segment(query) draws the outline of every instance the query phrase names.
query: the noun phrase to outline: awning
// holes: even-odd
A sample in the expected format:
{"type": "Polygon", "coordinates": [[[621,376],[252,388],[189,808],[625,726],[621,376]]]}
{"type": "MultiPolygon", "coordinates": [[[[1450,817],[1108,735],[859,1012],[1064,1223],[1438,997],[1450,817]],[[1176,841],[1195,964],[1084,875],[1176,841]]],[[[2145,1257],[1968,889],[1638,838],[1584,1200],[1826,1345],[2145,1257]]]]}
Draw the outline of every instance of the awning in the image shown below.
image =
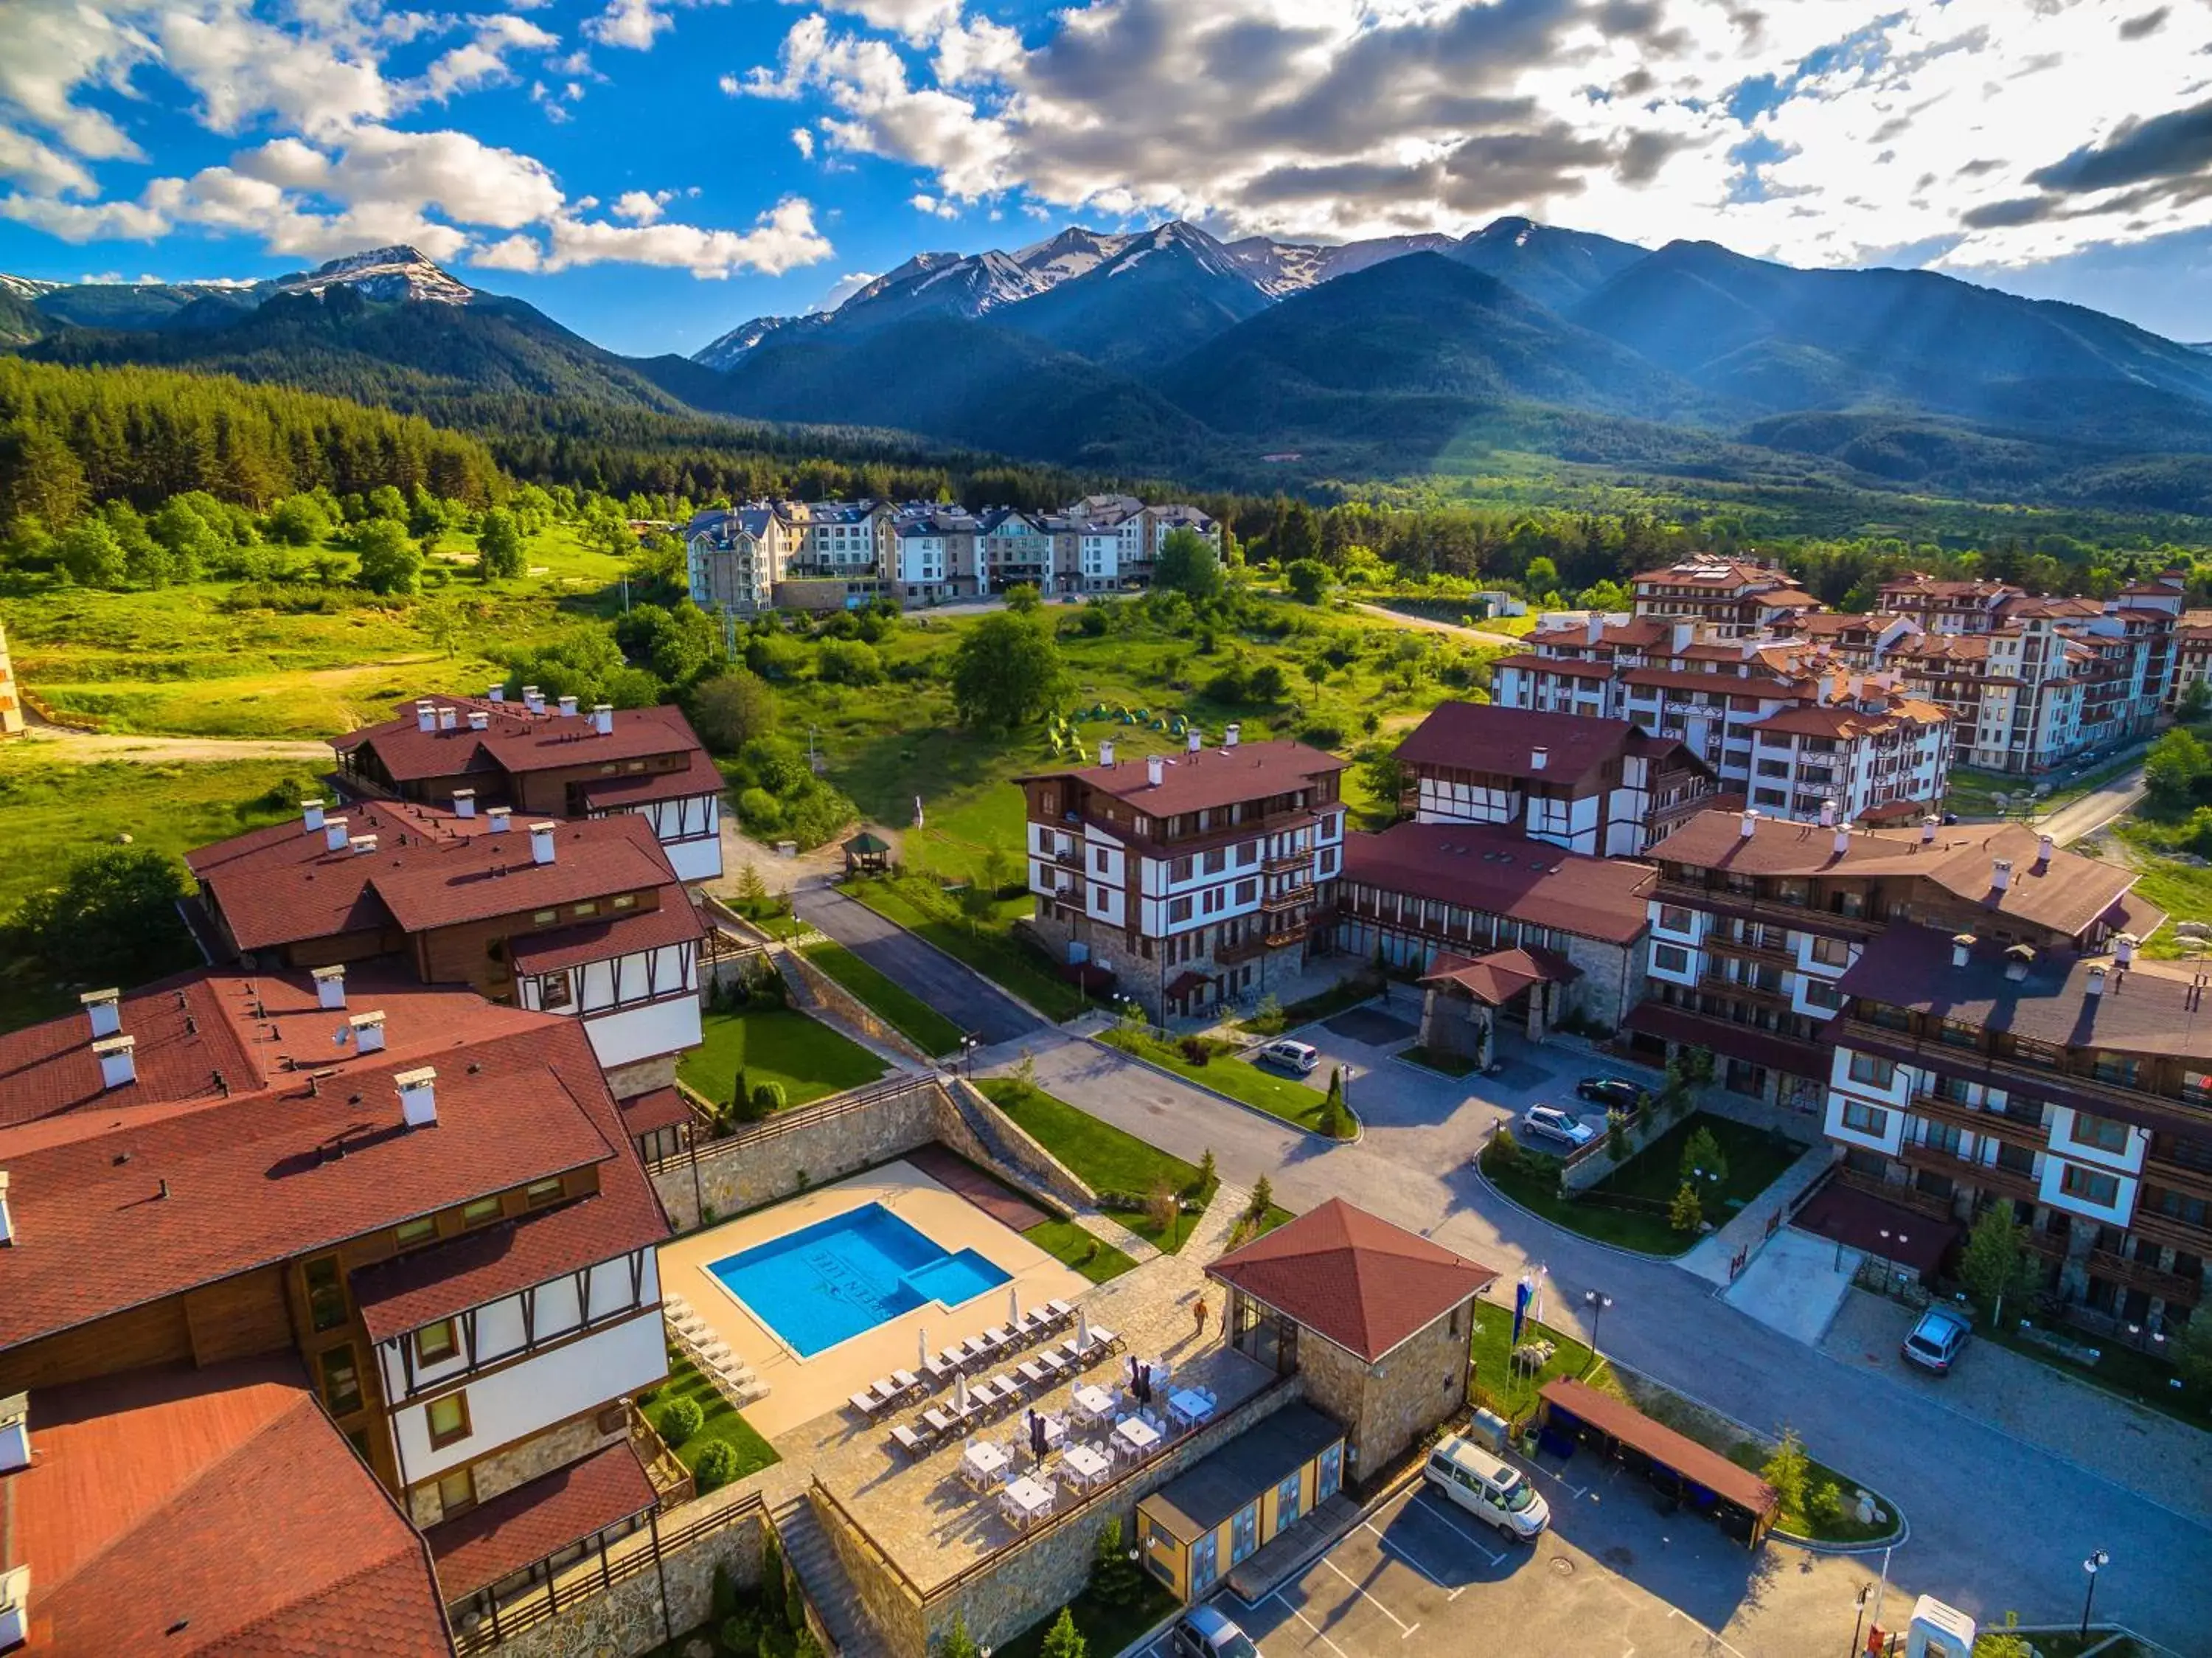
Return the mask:
{"type": "Polygon", "coordinates": [[[1719,1454],[1648,1417],[1633,1407],[1573,1378],[1561,1376],[1545,1383],[1539,1396],[1552,1409],[1563,1412],[1638,1452],[1650,1460],[1765,1521],[1779,1510],[1780,1496],[1767,1482],[1719,1454]]]}
{"type": "Polygon", "coordinates": [[[1799,1041],[1754,1027],[1691,1013],[1650,1001],[1635,1007],[1622,1021],[1624,1029],[1682,1044],[1708,1048],[1717,1055],[1802,1077],[1825,1080],[1831,1070],[1831,1051],[1820,1044],[1799,1041]]]}
{"type": "Polygon", "coordinates": [[[1797,1228],[1923,1276],[1934,1271],[1962,1232],[1956,1223],[1886,1199],[1834,1179],[1801,1210],[1791,1223],[1797,1228]]]}
{"type": "Polygon", "coordinates": [[[1209,987],[1212,982],[1208,977],[1194,970],[1186,969],[1167,982],[1164,987],[1164,993],[1170,997],[1179,997],[1209,987]]]}
{"type": "Polygon", "coordinates": [[[698,1117],[680,1091],[673,1086],[654,1089],[617,1102],[625,1129],[634,1137],[664,1128],[696,1125],[698,1117]]]}
{"type": "Polygon", "coordinates": [[[1502,1007],[1539,983],[1569,984],[1581,976],[1581,971],[1562,954],[1540,948],[1512,948],[1472,958],[1439,951],[1421,981],[1423,984],[1449,984],[1464,991],[1477,1000],[1494,1008],[1502,1007]]]}
{"type": "Polygon", "coordinates": [[[423,1532],[432,1552],[441,1589],[449,1604],[654,1507],[658,1496],[641,1463],[626,1440],[517,1487],[423,1532]]]}

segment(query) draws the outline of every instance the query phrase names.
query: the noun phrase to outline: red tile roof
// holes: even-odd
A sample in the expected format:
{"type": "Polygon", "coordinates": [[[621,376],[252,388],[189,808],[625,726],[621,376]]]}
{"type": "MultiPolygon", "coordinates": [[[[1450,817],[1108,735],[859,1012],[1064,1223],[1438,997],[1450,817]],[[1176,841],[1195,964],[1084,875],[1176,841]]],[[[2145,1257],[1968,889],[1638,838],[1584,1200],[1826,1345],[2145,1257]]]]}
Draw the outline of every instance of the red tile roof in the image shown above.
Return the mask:
{"type": "Polygon", "coordinates": [[[1494,1271],[1334,1198],[1217,1261],[1206,1268],[1207,1275],[1235,1287],[1372,1365],[1401,1344],[1479,1293],[1498,1276],[1494,1271]]]}
{"type": "Polygon", "coordinates": [[[655,1505],[656,1493],[646,1471],[626,1441],[506,1491],[453,1520],[431,1527],[424,1534],[436,1563],[437,1577],[448,1602],[454,1601],[655,1505]]]}
{"type": "Polygon", "coordinates": [[[1401,823],[1378,833],[1355,832],[1346,835],[1342,880],[1421,897],[1620,945],[1631,943],[1647,929],[1646,899],[1656,872],[1648,865],[1621,859],[1600,859],[1569,852],[1504,828],[1461,825],[1401,823]]]}
{"type": "MultiPolygon", "coordinates": [[[[375,855],[328,850],[325,831],[305,832],[300,821],[291,820],[188,852],[185,862],[225,917],[239,950],[250,952],[307,939],[389,929],[392,918],[368,885],[375,855]]],[[[330,815],[346,818],[349,834],[376,834],[380,854],[397,850],[417,827],[380,803],[364,802],[330,815]]]]}
{"type": "Polygon", "coordinates": [[[659,1128],[695,1125],[699,1119],[682,1092],[673,1086],[654,1089],[617,1101],[625,1131],[635,1137],[659,1128]]]}
{"type": "Polygon", "coordinates": [[[555,710],[532,716],[518,702],[497,704],[471,697],[428,698],[434,705],[458,710],[456,729],[422,732],[410,698],[399,717],[346,733],[331,744],[341,754],[367,747],[394,782],[416,782],[464,774],[517,774],[703,749],[679,710],[671,707],[614,710],[612,733],[599,735],[587,711],[564,717],[555,710]],[[485,730],[469,729],[467,715],[476,710],[489,716],[485,730]]]}
{"type": "Polygon", "coordinates": [[[1885,699],[1885,707],[1871,711],[1852,704],[1786,708],[1750,726],[1755,733],[1834,738],[1846,741],[1878,735],[1907,725],[1925,727],[1948,723],[1950,716],[1935,704],[1905,696],[1885,699]]]}
{"type": "MultiPolygon", "coordinates": [[[[1405,765],[1444,766],[1565,786],[1594,779],[1608,762],[1617,764],[1630,753],[1656,753],[1651,745],[1638,743],[1640,728],[1630,721],[1462,702],[1438,704],[1397,748],[1396,758],[1405,765]],[[1546,750],[1544,765],[1534,765],[1534,750],[1546,750]]],[[[1667,741],[1660,750],[1681,746],[1667,741]]]]}
{"type": "MultiPolygon", "coordinates": [[[[272,1069],[267,1084],[231,1096],[137,1112],[96,1104],[0,1131],[0,1167],[9,1169],[16,1241],[0,1254],[0,1346],[10,1345],[538,1179],[592,1164],[635,1163],[580,1021],[493,1007],[468,997],[506,1034],[480,1034],[459,1009],[446,1046],[344,1062],[327,1082],[272,1069]],[[393,1076],[428,1058],[436,1070],[437,1123],[412,1130],[403,1125],[393,1076]]],[[[280,1039],[319,1049],[338,1015],[324,1012],[282,1021],[280,1039]]],[[[23,1045],[48,1045],[37,1029],[0,1038],[0,1073],[23,1045]]]]}
{"type": "Polygon", "coordinates": [[[127,1654],[267,1654],[297,1658],[433,1658],[453,1651],[425,1544],[316,1405],[297,1361],[289,1355],[191,1369],[139,1371],[31,1395],[32,1466],[0,1478],[0,1567],[31,1566],[30,1651],[85,1658],[127,1654]]]}
{"type": "Polygon", "coordinates": [[[706,931],[697,912],[681,888],[663,888],[659,908],[624,912],[581,923],[519,936],[510,941],[511,962],[517,972],[535,974],[674,944],[695,942],[706,931]]]}
{"type": "Polygon", "coordinates": [[[520,825],[501,836],[481,835],[433,846],[409,847],[392,856],[384,848],[363,861],[377,865],[371,875],[377,893],[402,927],[416,932],[647,888],[678,886],[677,878],[647,820],[634,814],[622,814],[607,819],[560,822],[554,832],[555,858],[545,864],[532,862],[533,834],[520,825]]]}
{"type": "Polygon", "coordinates": [[[1040,775],[1071,776],[1091,788],[1138,805],[1156,819],[1292,792],[1344,770],[1347,763],[1322,750],[1293,741],[1268,741],[1166,754],[1162,784],[1150,785],[1148,766],[1144,758],[1121,758],[1116,764],[1040,775]]]}
{"type": "Polygon", "coordinates": [[[1581,971],[1560,954],[1546,949],[1517,947],[1472,958],[1439,951],[1431,961],[1420,982],[1425,984],[1449,983],[1469,992],[1476,999],[1492,1008],[1502,1007],[1534,985],[1543,983],[1567,984],[1582,976],[1581,971]]]}
{"type": "Polygon", "coordinates": [[[1831,1050],[1817,1042],[1800,1041],[1721,1018],[1702,1015],[1650,1001],[1634,1007],[1622,1021],[1623,1029],[1690,1045],[1704,1047],[1725,1058],[1732,1058],[1794,1076],[1825,1080],[1831,1068],[1831,1050]]]}
{"type": "Polygon", "coordinates": [[[685,765],[674,771],[624,774],[591,780],[576,786],[589,808],[611,810],[651,802],[720,793],[727,783],[718,765],[701,749],[687,754],[685,765]]]}
{"type": "Polygon", "coordinates": [[[1637,1411],[1634,1407],[1571,1377],[1555,1377],[1542,1387],[1540,1396],[1546,1403],[1601,1430],[1723,1498],[1760,1516],[1770,1518],[1779,1510],[1780,1498],[1771,1484],[1725,1457],[1637,1411]]]}
{"type": "Polygon", "coordinates": [[[1611,660],[1592,661],[1521,653],[1498,658],[1493,663],[1493,669],[1512,668],[1528,672],[1557,674],[1568,678],[1607,680],[1613,677],[1615,667],[1611,660]]]}
{"type": "Polygon", "coordinates": [[[1657,667],[1631,668],[1620,676],[1626,685],[1771,698],[1812,699],[1818,694],[1815,681],[1787,680],[1767,675],[1680,670],[1657,667]]]}

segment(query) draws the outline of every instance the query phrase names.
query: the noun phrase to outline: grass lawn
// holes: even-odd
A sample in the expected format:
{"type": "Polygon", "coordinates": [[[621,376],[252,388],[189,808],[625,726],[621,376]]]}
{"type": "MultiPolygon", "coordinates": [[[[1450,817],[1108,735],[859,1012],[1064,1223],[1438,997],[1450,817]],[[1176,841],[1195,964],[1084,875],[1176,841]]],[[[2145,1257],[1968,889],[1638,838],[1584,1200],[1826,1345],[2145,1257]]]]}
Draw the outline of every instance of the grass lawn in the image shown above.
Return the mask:
{"type": "MultiPolygon", "coordinates": [[[[1097,1192],[1146,1196],[1164,1182],[1177,1192],[1199,1198],[1201,1214],[1218,1186],[1218,1181],[1201,1186],[1199,1168],[1014,1077],[988,1077],[977,1085],[1007,1116],[1097,1192]]],[[[1172,1240],[1143,1212],[1104,1204],[1117,1220],[1161,1249],[1178,1250],[1197,1222],[1198,1215],[1184,1215],[1172,1240]]]]}
{"type": "Polygon", "coordinates": [[[678,1066],[680,1078],[708,1100],[718,1103],[730,1100],[741,1066],[751,1085],[773,1081],[784,1085],[787,1106],[796,1106],[872,1082],[885,1074],[885,1063],[831,1028],[793,1009],[769,1007],[703,1015],[703,1045],[684,1055],[678,1066]]]}
{"type": "Polygon", "coordinates": [[[1463,1077],[1471,1074],[1477,1069],[1476,1062],[1470,1057],[1446,1051],[1429,1049],[1417,1045],[1400,1051],[1395,1057],[1426,1070],[1455,1078],[1463,1077]]]}
{"type": "Polygon", "coordinates": [[[781,1460],[769,1443],[757,1433],[687,1356],[672,1349],[669,1352],[670,1377],[643,1411],[658,1429],[661,1412],[670,1400],[681,1396],[693,1399],[703,1411],[703,1423],[695,1436],[673,1452],[687,1468],[696,1467],[699,1453],[709,1443],[719,1440],[733,1445],[740,1459],[734,1481],[781,1460]]]}
{"type": "Polygon", "coordinates": [[[1102,1033],[1102,1041],[1317,1134],[1326,1094],[1297,1081],[1262,1070],[1242,1059],[1220,1055],[1200,1065],[1191,1061],[1177,1047],[1162,1043],[1155,1037],[1115,1027],[1102,1033]]]}
{"type": "Polygon", "coordinates": [[[963,1034],[960,1027],[838,942],[823,941],[802,947],[802,954],[927,1054],[941,1055],[957,1049],[963,1034]]]}
{"type": "MultiPolygon", "coordinates": [[[[1178,1603],[1171,1594],[1148,1576],[1139,1577],[1141,1591],[1127,1606],[1109,1606],[1086,1588],[1067,1607],[1091,1658],[1111,1658],[1176,1609],[1178,1603]]],[[[994,1658],[1039,1658],[1046,1636],[1060,1615],[1056,1608],[1023,1632],[994,1648],[994,1658]]]]}
{"type": "Polygon", "coordinates": [[[1482,1167],[1486,1176],[1502,1195],[1541,1218],[1595,1240],[1655,1256],[1671,1257],[1683,1253],[1698,1240],[1695,1235],[1674,1232],[1665,1215],[1637,1209],[1620,1209],[1563,1198],[1557,1189],[1558,1160],[1548,1156],[1530,1156],[1523,1147],[1523,1156],[1513,1168],[1502,1167],[1494,1156],[1486,1154],[1482,1167]]]}
{"type": "Polygon", "coordinates": [[[1026,1229],[1022,1235],[1093,1283],[1103,1283],[1133,1268],[1136,1262],[1124,1252],[1098,1238],[1073,1222],[1053,1218],[1026,1229]]]}
{"type": "Polygon", "coordinates": [[[1477,1301],[1469,1350],[1473,1364],[1471,1387],[1473,1402],[1517,1423],[1534,1409],[1541,1386],[1551,1379],[1563,1375],[1582,1380],[1619,1398],[1622,1392],[1601,1359],[1594,1366],[1591,1350],[1577,1338],[1553,1327],[1529,1320],[1523,1324],[1522,1344],[1545,1338],[1554,1344],[1554,1356],[1536,1373],[1516,1372],[1510,1363],[1512,1308],[1477,1301]]]}
{"type": "Polygon", "coordinates": [[[1066,1020],[1082,1012],[1089,1003],[1078,989],[1053,972],[1047,959],[1012,935],[1010,911],[1026,914],[1031,905],[1028,899],[1011,899],[990,922],[971,923],[959,914],[952,900],[933,884],[910,878],[855,881],[842,888],[850,896],[975,970],[1054,1020],[1066,1020]]]}
{"type": "Polygon", "coordinates": [[[1364,972],[1356,974],[1330,989],[1286,1007],[1279,1007],[1272,1015],[1261,1014],[1234,1021],[1235,1028],[1252,1035],[1273,1038],[1306,1024],[1327,1018],[1374,998],[1380,985],[1364,972]]]}

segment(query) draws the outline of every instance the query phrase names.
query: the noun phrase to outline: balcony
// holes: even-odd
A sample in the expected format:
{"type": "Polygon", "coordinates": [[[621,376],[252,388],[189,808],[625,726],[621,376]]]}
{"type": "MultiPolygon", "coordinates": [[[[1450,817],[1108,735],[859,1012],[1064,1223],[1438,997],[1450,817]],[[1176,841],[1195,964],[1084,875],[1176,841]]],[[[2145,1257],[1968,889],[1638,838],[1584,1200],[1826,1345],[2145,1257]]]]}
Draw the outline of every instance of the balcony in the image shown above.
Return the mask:
{"type": "Polygon", "coordinates": [[[2133,1234],[2200,1256],[2212,1255],[2212,1228],[2195,1226],[2144,1207],[2139,1203],[2126,1228],[2133,1234]]]}
{"type": "Polygon", "coordinates": [[[1291,887],[1282,891],[1263,893],[1260,905],[1263,911],[1281,911],[1297,908],[1311,903],[1315,897],[1315,888],[1310,884],[1291,887]]]}
{"type": "Polygon", "coordinates": [[[2090,1273],[2113,1283],[2194,1307],[2203,1294],[2202,1282],[2132,1260],[2111,1251],[2100,1248],[2091,1250],[2086,1262],[2090,1273]]]}
{"type": "Polygon", "coordinates": [[[1956,1125],[1978,1136],[1991,1137],[2033,1152],[2049,1150],[2048,1133],[2043,1127],[2005,1116],[2002,1112],[1979,1109],[1937,1094],[1918,1092],[1913,1094],[1910,1108],[1916,1115],[1956,1125]]]}
{"type": "Polygon", "coordinates": [[[1302,920],[1290,924],[1273,923],[1265,936],[1266,946],[1270,948],[1279,948],[1302,942],[1308,937],[1310,927],[1302,920]]]}
{"type": "Polygon", "coordinates": [[[1717,914],[1781,926],[1785,929],[1820,932],[1857,940],[1869,940],[1884,930],[1885,921],[1864,917],[1850,917],[1806,905],[1790,905],[1773,899],[1662,879],[1655,885],[1654,895],[1662,900],[1717,914]]]}
{"type": "Polygon", "coordinates": [[[1311,868],[1312,853],[1308,850],[1270,856],[1262,861],[1262,869],[1265,873],[1273,874],[1288,873],[1311,868]]]}
{"type": "Polygon", "coordinates": [[[1233,966],[1259,957],[1268,946],[1267,940],[1260,933],[1249,933],[1232,942],[1218,942],[1211,953],[1215,963],[1224,966],[1233,966]]]}
{"type": "Polygon", "coordinates": [[[1711,952],[1794,971],[1799,965],[1794,952],[1785,946],[1739,942],[1716,932],[1707,936],[1701,942],[1702,948],[1711,952]]]}
{"type": "Polygon", "coordinates": [[[2175,1162],[2167,1159],[2152,1156],[2146,1161],[2143,1178],[2148,1183],[2195,1196],[2212,1198],[2212,1172],[2175,1162]]]}
{"type": "Polygon", "coordinates": [[[1731,979],[1710,970],[1695,981],[1700,991],[1729,997],[1742,1001],[1780,1009],[1793,1009],[1791,993],[1779,988],[1769,989],[1753,982],[1731,979]]]}
{"type": "Polygon", "coordinates": [[[1850,1168],[1838,1167],[1835,1177],[1838,1183],[1904,1208],[1944,1221],[1954,1219],[1954,1200],[1923,1192],[1908,1183],[1893,1183],[1850,1168]]]}
{"type": "Polygon", "coordinates": [[[1053,862],[1064,867],[1080,872],[1085,868],[1083,852],[1079,849],[1071,848],[1066,850],[1055,851],[1052,856],[1053,862]]]}
{"type": "Polygon", "coordinates": [[[1906,1143],[1898,1155],[1911,1168],[1942,1174],[1981,1191],[2033,1202],[2039,1200],[2038,1184],[2031,1175],[1996,1165],[1969,1161],[1928,1145],[1906,1143]]]}

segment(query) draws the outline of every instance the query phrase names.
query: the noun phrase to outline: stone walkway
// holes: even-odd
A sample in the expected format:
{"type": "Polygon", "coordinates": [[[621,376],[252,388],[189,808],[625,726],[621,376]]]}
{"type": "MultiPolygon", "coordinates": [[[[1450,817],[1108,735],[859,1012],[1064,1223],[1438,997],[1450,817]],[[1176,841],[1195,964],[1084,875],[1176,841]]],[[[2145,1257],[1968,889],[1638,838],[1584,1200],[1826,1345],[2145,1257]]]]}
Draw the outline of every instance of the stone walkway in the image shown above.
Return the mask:
{"type": "Polygon", "coordinates": [[[1094,1208],[1076,1210],[1073,1217],[1076,1224],[1103,1241],[1120,1250],[1140,1265],[1158,1258],[1161,1252],[1149,1241],[1103,1211],[1094,1208]]]}
{"type": "Polygon", "coordinates": [[[1827,1168],[1834,1157],[1833,1148],[1824,1143],[1809,1149],[1751,1203],[1682,1256],[1677,1263],[1685,1270],[1723,1288],[1731,1283],[1730,1264],[1739,1250],[1747,1251],[1747,1260],[1756,1256],[1768,1240],[1767,1223],[1771,1216],[1786,1211],[1827,1168]]]}

